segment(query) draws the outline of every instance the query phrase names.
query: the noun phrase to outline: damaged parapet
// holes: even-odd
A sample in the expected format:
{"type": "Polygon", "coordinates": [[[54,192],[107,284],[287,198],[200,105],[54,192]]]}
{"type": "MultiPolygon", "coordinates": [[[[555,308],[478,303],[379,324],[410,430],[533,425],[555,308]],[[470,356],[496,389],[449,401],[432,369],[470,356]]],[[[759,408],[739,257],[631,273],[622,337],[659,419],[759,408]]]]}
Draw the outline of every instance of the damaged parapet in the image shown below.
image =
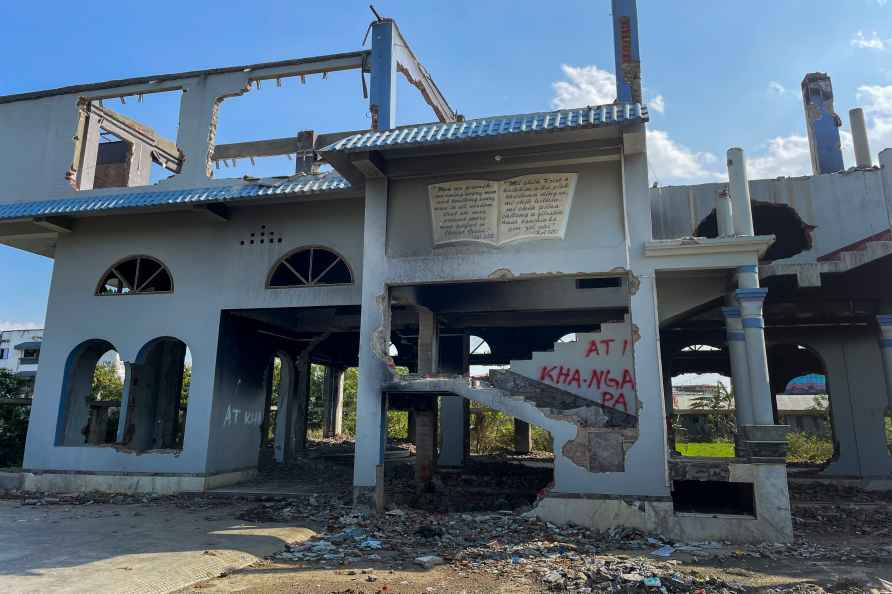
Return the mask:
{"type": "Polygon", "coordinates": [[[830,77],[825,73],[816,72],[807,74],[801,84],[807,131],[814,175],[838,172],[844,169],[839,130],[842,123],[840,118],[834,111],[832,84],[830,77]]]}

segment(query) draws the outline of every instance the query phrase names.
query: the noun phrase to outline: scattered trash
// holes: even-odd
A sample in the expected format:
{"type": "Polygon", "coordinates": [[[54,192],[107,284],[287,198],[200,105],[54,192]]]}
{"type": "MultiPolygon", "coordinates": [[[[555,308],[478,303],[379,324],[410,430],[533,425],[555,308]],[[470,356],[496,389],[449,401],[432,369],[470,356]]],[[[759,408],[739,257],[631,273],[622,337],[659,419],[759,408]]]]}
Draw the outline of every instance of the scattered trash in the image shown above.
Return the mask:
{"type": "Polygon", "coordinates": [[[445,562],[443,558],[435,555],[428,555],[415,558],[415,563],[425,568],[430,569],[436,566],[444,564],[445,562]]]}
{"type": "Polygon", "coordinates": [[[670,545],[664,545],[659,548],[651,552],[652,555],[662,557],[669,557],[675,552],[675,548],[670,545]]]}

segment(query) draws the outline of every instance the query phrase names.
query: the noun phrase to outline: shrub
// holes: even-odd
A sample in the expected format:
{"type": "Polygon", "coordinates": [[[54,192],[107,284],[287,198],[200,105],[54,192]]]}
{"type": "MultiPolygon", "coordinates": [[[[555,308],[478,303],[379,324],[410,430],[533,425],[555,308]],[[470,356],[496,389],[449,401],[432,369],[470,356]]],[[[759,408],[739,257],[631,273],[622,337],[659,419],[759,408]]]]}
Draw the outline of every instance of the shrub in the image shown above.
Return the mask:
{"type": "Polygon", "coordinates": [[[787,461],[791,462],[814,463],[823,463],[828,461],[834,454],[834,447],[831,440],[817,436],[804,433],[796,432],[787,434],[787,439],[789,446],[787,457],[787,461]]]}

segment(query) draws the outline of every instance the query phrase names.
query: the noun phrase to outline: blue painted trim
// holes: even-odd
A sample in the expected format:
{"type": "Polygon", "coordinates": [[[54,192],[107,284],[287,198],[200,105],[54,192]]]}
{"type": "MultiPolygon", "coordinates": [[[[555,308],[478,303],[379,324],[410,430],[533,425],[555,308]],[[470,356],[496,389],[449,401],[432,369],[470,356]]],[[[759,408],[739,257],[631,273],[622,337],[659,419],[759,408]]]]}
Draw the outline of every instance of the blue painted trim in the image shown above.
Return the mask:
{"type": "Polygon", "coordinates": [[[892,339],[883,338],[885,339],[880,339],[880,344],[881,348],[892,348],[892,339]]]}
{"type": "Polygon", "coordinates": [[[744,266],[740,266],[736,269],[738,273],[758,273],[758,266],[754,265],[746,265],[744,266]]]}
{"type": "Polygon", "coordinates": [[[892,326],[892,314],[882,314],[877,316],[877,319],[880,326],[892,326]]]}
{"type": "Polygon", "coordinates": [[[722,307],[721,310],[723,314],[726,318],[741,318],[741,312],[739,307],[732,307],[722,307]]]}
{"type": "Polygon", "coordinates": [[[762,317],[749,317],[742,320],[742,324],[744,328],[753,328],[764,329],[764,321],[762,317]]]}
{"type": "Polygon", "coordinates": [[[762,301],[766,297],[768,290],[764,288],[742,288],[735,291],[735,295],[739,301],[756,301],[754,300],[762,301]]]}
{"type": "Polygon", "coordinates": [[[726,340],[730,342],[735,341],[745,341],[745,336],[744,332],[737,330],[726,330],[726,340]]]}

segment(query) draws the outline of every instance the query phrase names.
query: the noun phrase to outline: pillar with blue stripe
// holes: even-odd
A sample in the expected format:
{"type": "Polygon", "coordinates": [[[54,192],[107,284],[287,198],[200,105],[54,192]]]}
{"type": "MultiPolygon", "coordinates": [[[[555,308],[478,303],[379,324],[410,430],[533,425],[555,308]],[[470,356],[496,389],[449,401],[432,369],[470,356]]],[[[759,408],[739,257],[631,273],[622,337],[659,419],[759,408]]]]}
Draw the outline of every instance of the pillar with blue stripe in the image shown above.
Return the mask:
{"type": "Polygon", "coordinates": [[[745,339],[740,307],[722,307],[722,311],[726,324],[726,339],[729,353],[732,385],[735,404],[735,415],[739,433],[741,427],[753,424],[753,413],[745,339]]]}
{"type": "Polygon", "coordinates": [[[892,314],[885,314],[883,315],[878,315],[877,318],[881,334],[880,341],[881,353],[885,372],[886,386],[886,392],[888,403],[888,407],[892,412],[892,314]]]}
{"type": "Polygon", "coordinates": [[[764,319],[762,313],[764,301],[768,289],[752,287],[736,289],[735,296],[740,306],[747,358],[754,425],[775,425],[767,359],[766,344],[764,332],[764,319]]]}

